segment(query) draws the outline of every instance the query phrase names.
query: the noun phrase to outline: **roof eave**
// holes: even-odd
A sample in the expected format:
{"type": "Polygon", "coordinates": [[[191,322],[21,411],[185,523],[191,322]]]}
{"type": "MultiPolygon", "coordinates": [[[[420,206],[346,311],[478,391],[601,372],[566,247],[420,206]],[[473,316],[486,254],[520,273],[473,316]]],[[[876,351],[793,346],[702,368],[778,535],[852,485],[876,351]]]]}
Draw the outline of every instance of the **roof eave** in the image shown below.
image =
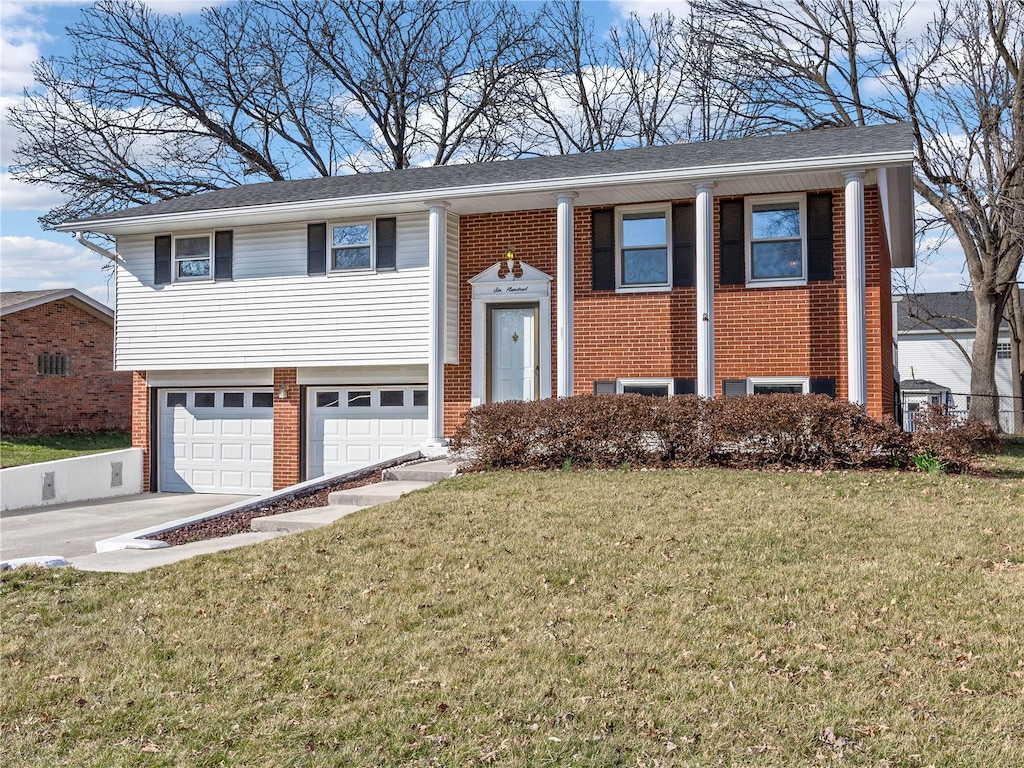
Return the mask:
{"type": "Polygon", "coordinates": [[[632,184],[712,182],[730,177],[786,173],[912,167],[914,153],[909,150],[879,153],[765,161],[690,168],[661,169],[649,171],[567,177],[465,186],[443,187],[340,198],[329,198],[237,207],[228,206],[193,212],[182,212],[67,222],[56,227],[58,231],[81,231],[111,234],[126,234],[160,230],[168,225],[201,224],[231,214],[238,216],[262,217],[292,214],[298,211],[315,214],[321,211],[374,206],[417,204],[424,207],[431,201],[446,201],[522,193],[578,191],[632,184]]]}

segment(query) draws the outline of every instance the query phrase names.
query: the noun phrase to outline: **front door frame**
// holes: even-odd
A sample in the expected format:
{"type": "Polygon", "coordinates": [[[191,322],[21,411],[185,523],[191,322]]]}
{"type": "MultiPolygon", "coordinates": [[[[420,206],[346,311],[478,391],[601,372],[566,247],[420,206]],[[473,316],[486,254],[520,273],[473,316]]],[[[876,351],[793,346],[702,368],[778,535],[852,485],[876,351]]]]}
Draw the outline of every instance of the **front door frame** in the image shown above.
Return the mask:
{"type": "Polygon", "coordinates": [[[552,328],[550,288],[551,277],[520,261],[521,277],[502,277],[498,268],[505,266],[502,261],[469,280],[472,287],[472,316],[471,320],[472,350],[471,405],[475,407],[489,401],[489,307],[496,305],[537,305],[537,317],[539,379],[538,400],[552,397],[552,328]]]}
{"type": "Polygon", "coordinates": [[[540,323],[540,309],[539,302],[492,302],[487,305],[487,377],[486,384],[487,402],[492,402],[493,390],[493,370],[494,354],[492,333],[493,329],[493,312],[497,309],[533,309],[534,317],[533,329],[534,361],[534,399],[540,399],[540,348],[541,344],[540,323]]]}

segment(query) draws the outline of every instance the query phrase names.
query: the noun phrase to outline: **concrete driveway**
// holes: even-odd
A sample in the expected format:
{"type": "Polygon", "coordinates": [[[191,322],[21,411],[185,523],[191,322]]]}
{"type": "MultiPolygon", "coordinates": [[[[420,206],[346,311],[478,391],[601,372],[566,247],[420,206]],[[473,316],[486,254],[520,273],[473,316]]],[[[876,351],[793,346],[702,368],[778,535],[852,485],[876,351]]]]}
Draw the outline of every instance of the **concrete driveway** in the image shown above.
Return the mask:
{"type": "Polygon", "coordinates": [[[0,513],[0,560],[39,556],[59,556],[67,558],[95,553],[95,541],[211,510],[252,497],[235,495],[158,493],[142,494],[94,501],[7,511],[0,513]]]}

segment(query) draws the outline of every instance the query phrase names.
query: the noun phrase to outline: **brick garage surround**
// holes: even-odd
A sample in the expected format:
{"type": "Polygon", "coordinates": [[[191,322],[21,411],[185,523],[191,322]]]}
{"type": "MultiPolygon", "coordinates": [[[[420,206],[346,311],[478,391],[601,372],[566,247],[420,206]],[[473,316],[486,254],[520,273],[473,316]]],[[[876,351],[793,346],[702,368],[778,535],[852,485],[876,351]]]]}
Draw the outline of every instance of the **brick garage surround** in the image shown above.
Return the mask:
{"type": "Polygon", "coordinates": [[[297,368],[276,368],[274,373],[273,446],[273,489],[277,490],[301,482],[301,395],[297,380],[297,368]],[[277,396],[282,386],[287,387],[287,397],[282,399],[277,396]]]}
{"type": "Polygon", "coordinates": [[[132,371],[131,376],[131,445],[135,448],[140,448],[143,452],[143,459],[142,464],[143,472],[142,489],[156,491],[157,489],[151,485],[152,480],[151,471],[152,462],[151,439],[150,429],[151,425],[150,414],[151,396],[147,380],[147,374],[143,371],[132,371]]]}
{"type": "Polygon", "coordinates": [[[130,422],[132,382],[131,373],[113,371],[114,330],[111,324],[85,311],[69,301],[57,300],[8,314],[3,317],[0,343],[3,401],[3,428],[12,432],[51,433],[69,431],[126,430],[130,422]],[[71,376],[38,374],[37,358],[39,354],[68,355],[71,361],[71,376]]]}
{"type": "MultiPolygon", "coordinates": [[[[721,380],[763,376],[835,377],[837,397],[847,396],[844,191],[833,189],[834,279],[797,287],[752,289],[719,285],[718,199],[715,206],[715,392],[721,396],[721,380]]],[[[574,213],[574,392],[591,393],[594,381],[621,378],[694,378],[696,374],[696,289],[691,287],[659,292],[623,294],[591,291],[591,233],[589,208],[577,208],[574,213]]],[[[445,366],[445,433],[450,435],[462,420],[471,402],[472,318],[471,288],[466,281],[500,260],[506,248],[512,247],[521,260],[554,277],[556,273],[556,209],[462,216],[460,223],[459,364],[445,366]]],[[[893,392],[891,348],[890,267],[877,187],[865,188],[866,299],[868,382],[868,412],[877,418],[892,413],[893,392]]],[[[556,359],[557,288],[552,281],[552,360],[556,359]]],[[[556,371],[552,370],[552,390],[557,389],[556,371]]]]}

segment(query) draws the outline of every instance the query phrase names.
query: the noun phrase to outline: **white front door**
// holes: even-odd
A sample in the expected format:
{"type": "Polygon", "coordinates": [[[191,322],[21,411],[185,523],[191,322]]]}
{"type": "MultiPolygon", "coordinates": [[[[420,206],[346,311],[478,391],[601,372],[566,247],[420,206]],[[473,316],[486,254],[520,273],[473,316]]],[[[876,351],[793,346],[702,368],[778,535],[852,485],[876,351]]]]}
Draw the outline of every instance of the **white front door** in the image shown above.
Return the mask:
{"type": "Polygon", "coordinates": [[[525,306],[512,306],[492,305],[489,309],[489,333],[490,383],[488,401],[493,402],[512,400],[534,401],[539,395],[538,304],[525,306]]]}

